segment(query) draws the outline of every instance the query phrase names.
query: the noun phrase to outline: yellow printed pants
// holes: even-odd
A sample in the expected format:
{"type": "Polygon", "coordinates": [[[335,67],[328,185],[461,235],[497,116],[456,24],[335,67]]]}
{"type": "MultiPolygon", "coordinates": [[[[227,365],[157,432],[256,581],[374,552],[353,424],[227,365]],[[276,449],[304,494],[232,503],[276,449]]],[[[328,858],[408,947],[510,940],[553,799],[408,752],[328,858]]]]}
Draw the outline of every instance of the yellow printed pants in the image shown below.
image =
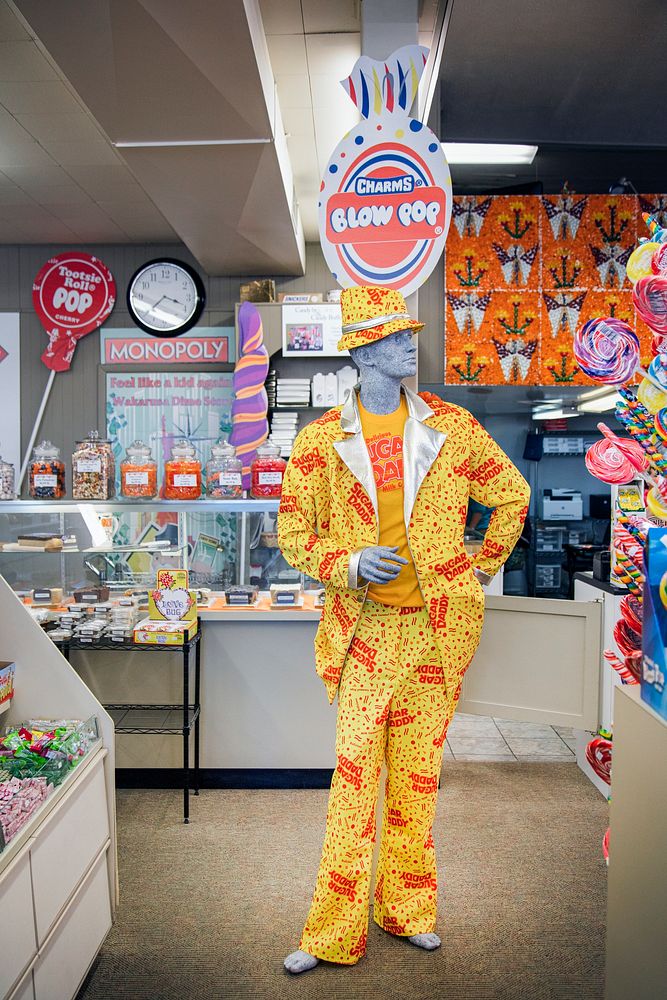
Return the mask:
{"type": "Polygon", "coordinates": [[[375,815],[382,758],[386,758],[388,772],[374,905],[374,921],[391,934],[407,936],[435,930],[437,879],[432,829],[445,736],[460,690],[445,692],[444,670],[425,608],[394,608],[366,601],[344,667],[340,683],[336,743],[337,766],[332,779],[324,844],[314,896],[299,947],[313,956],[341,964],[354,964],[365,954],[368,920],[370,879],[376,827],[375,815]]]}

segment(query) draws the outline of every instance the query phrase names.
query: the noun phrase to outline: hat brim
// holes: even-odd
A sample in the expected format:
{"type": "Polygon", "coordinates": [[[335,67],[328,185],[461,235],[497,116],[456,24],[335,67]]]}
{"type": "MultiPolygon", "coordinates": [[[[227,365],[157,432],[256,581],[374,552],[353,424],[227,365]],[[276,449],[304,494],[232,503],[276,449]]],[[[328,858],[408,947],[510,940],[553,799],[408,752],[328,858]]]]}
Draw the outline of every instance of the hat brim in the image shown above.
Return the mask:
{"type": "Polygon", "coordinates": [[[415,333],[423,329],[425,323],[411,319],[393,320],[393,321],[363,330],[348,332],[341,337],[337,344],[337,351],[349,350],[361,346],[369,345],[391,334],[408,329],[415,333]]]}

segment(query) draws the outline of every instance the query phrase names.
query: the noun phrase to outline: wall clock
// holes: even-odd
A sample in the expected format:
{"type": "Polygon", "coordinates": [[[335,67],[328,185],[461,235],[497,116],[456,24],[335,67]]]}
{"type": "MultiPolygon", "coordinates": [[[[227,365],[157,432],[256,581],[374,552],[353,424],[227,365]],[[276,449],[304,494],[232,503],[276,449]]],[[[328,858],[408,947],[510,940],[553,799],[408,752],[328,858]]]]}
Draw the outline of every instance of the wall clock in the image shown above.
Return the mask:
{"type": "Polygon", "coordinates": [[[162,258],[145,263],[137,270],[130,280],[127,290],[127,303],[129,312],[134,322],[144,331],[158,337],[174,337],[182,334],[194,326],[201,317],[206,302],[205,289],[199,274],[189,265],[176,259],[162,258]]]}

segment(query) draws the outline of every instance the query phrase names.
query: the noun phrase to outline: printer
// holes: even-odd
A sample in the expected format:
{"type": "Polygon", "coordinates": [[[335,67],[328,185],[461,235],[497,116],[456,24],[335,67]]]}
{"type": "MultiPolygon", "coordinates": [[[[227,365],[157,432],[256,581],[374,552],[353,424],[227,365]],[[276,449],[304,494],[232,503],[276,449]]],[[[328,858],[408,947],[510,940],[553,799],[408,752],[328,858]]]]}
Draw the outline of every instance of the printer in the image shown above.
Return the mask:
{"type": "Polygon", "coordinates": [[[576,491],[564,489],[544,489],[542,499],[542,520],[583,520],[583,507],[582,494],[576,491]]]}

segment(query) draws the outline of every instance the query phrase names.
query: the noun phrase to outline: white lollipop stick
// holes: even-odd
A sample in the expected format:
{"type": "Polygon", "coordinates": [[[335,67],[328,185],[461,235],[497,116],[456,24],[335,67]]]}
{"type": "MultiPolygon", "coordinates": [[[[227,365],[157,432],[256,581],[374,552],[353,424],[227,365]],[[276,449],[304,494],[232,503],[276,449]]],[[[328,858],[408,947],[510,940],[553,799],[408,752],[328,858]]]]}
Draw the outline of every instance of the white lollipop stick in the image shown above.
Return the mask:
{"type": "Polygon", "coordinates": [[[17,495],[20,495],[22,483],[26,473],[29,460],[36,437],[39,430],[44,413],[56,373],[55,369],[51,369],[50,373],[33,427],[21,467],[18,482],[16,489],[17,495]]]}
{"type": "Polygon", "coordinates": [[[667,388],[663,385],[652,375],[640,365],[638,365],[635,372],[640,374],[643,378],[647,379],[650,383],[664,394],[667,394],[667,388]]]}

